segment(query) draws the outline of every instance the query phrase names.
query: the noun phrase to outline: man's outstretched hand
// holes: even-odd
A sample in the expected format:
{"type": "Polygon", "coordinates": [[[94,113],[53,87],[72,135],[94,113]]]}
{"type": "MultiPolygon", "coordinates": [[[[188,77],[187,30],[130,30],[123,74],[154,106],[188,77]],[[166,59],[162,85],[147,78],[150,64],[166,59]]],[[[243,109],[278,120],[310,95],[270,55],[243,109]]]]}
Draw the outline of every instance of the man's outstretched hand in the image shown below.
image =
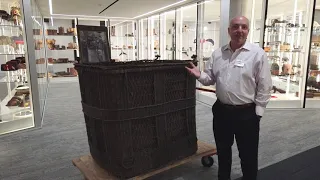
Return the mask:
{"type": "Polygon", "coordinates": [[[200,78],[200,74],[201,74],[198,68],[191,62],[190,63],[191,68],[187,67],[185,67],[188,71],[190,74],[194,76],[198,79],[200,78]]]}

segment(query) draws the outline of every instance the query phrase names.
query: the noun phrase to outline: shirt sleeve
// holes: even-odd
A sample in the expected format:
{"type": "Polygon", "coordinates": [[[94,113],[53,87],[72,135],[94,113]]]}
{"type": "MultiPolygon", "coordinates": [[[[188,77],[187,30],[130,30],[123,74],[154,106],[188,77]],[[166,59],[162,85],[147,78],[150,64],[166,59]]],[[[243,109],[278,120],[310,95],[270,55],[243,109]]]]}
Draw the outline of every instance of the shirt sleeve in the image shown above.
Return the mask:
{"type": "Polygon", "coordinates": [[[213,73],[213,67],[214,55],[214,51],[206,64],[204,68],[204,71],[202,71],[200,77],[199,76],[198,81],[202,84],[206,86],[213,85],[214,85],[216,81],[213,73]]]}
{"type": "Polygon", "coordinates": [[[256,75],[256,81],[257,85],[255,101],[256,105],[256,114],[259,116],[263,116],[265,109],[270,100],[271,97],[272,83],[270,68],[266,54],[264,53],[261,59],[258,67],[258,71],[256,75]]]}

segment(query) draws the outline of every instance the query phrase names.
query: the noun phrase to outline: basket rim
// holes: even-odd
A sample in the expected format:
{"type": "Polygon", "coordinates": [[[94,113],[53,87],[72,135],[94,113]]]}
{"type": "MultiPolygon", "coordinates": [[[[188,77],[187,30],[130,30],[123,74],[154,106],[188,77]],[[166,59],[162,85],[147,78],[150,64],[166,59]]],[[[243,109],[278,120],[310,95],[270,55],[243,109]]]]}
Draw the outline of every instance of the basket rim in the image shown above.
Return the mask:
{"type": "Polygon", "coordinates": [[[146,71],[144,70],[150,69],[148,70],[165,69],[163,68],[168,69],[176,68],[180,66],[185,66],[189,65],[190,62],[195,63],[197,63],[197,61],[191,60],[151,60],[146,61],[144,60],[138,60],[140,61],[120,62],[96,63],[76,64],[75,65],[76,68],[86,68],[104,70],[110,70],[114,72],[120,72],[118,73],[124,72],[142,70],[146,71]]]}

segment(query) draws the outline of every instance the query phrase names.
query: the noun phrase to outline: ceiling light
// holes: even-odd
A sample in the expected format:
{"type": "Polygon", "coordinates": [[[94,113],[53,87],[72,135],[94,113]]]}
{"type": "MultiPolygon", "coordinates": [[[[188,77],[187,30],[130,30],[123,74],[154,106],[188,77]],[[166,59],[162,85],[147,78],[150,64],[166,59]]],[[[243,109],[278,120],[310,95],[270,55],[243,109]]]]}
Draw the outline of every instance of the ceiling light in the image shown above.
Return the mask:
{"type": "Polygon", "coordinates": [[[173,6],[180,4],[188,0],[182,0],[178,2],[177,2],[161,8],[157,9],[141,15],[135,17],[132,19],[136,19],[147,15],[152,14],[156,12],[160,11],[173,6]]]}
{"type": "Polygon", "coordinates": [[[92,18],[107,19],[120,19],[127,20],[131,20],[134,18],[120,17],[114,17],[98,16],[94,16],[82,15],[78,15],[62,14],[51,14],[54,16],[58,16],[73,17],[77,17],[88,18],[92,18]]]}
{"type": "Polygon", "coordinates": [[[49,0],[49,5],[50,15],[52,15],[53,14],[52,1],[53,0],[49,0]]]}

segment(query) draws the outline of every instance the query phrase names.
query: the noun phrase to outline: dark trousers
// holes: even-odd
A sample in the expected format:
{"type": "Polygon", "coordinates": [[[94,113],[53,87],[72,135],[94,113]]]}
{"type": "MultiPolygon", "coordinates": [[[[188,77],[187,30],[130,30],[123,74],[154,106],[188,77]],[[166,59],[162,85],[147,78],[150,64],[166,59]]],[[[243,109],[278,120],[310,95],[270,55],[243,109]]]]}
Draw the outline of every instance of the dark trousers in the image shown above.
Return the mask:
{"type": "Polygon", "coordinates": [[[219,180],[226,180],[230,179],[231,168],[232,162],[232,150],[231,148],[234,142],[234,137],[235,137],[237,145],[239,152],[239,156],[241,161],[241,165],[243,176],[243,180],[256,180],[257,176],[258,166],[258,148],[259,140],[260,122],[260,118],[256,115],[255,110],[255,106],[254,104],[242,107],[234,107],[222,104],[218,99],[217,102],[213,105],[212,110],[214,118],[213,119],[213,128],[215,140],[217,148],[219,167],[218,174],[219,180]]]}

